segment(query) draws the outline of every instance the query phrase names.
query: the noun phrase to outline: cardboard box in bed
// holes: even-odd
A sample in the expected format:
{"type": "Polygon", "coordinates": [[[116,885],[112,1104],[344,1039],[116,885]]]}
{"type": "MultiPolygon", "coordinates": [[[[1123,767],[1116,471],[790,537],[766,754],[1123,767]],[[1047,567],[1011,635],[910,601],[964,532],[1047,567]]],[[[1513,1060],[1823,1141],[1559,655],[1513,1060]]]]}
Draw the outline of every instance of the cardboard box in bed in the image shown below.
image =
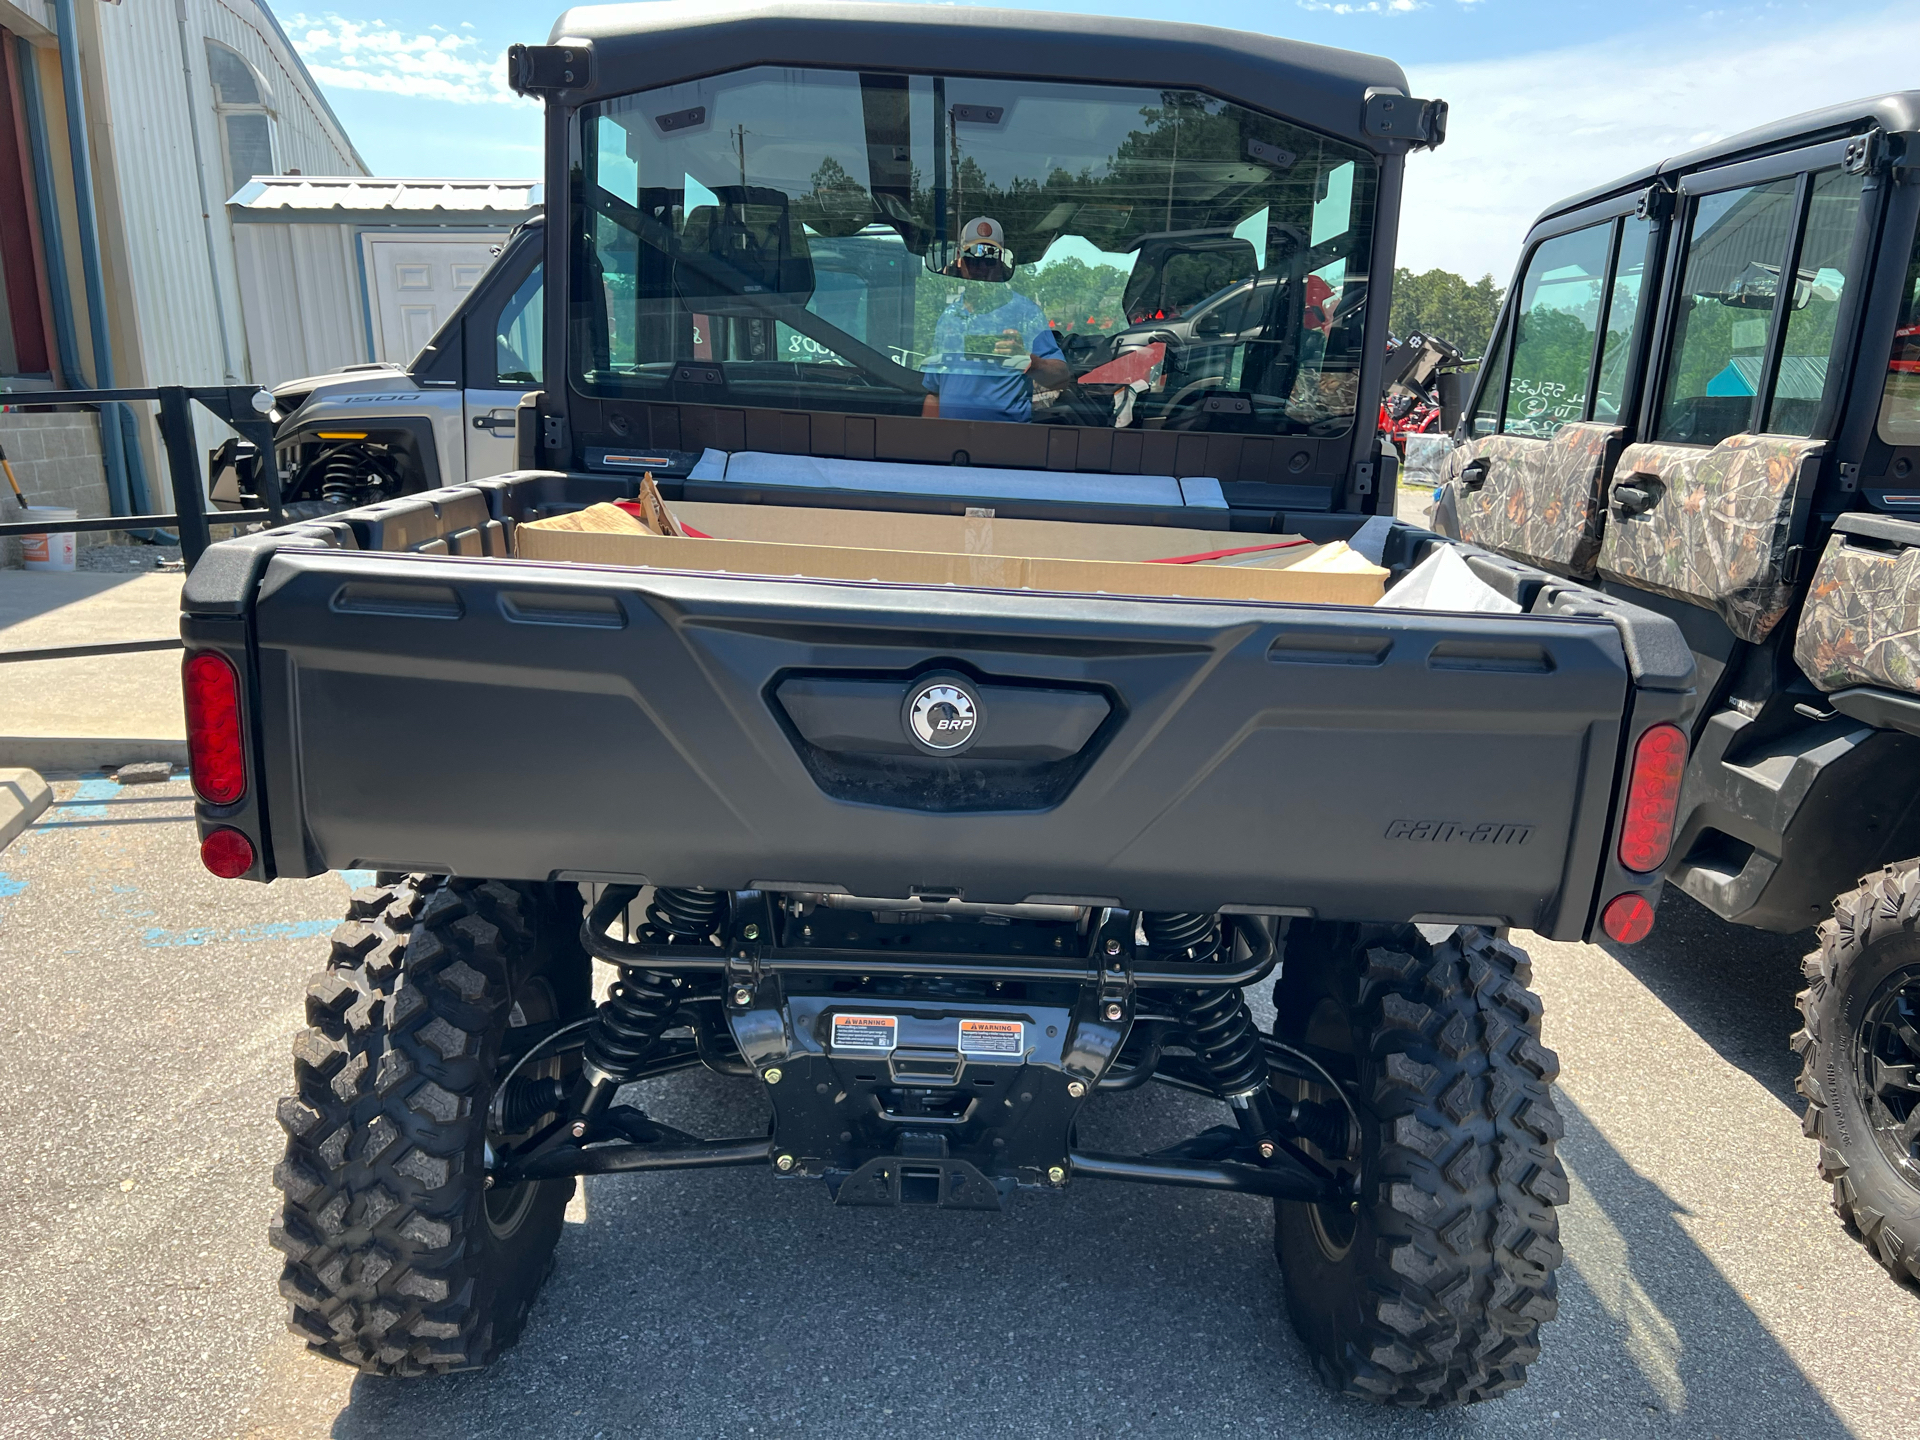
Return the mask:
{"type": "Polygon", "coordinates": [[[513,549],[516,558],[738,574],[1024,590],[1370,606],[1381,597],[1387,572],[1338,547],[1317,546],[1294,537],[1156,527],[931,515],[875,511],[681,502],[672,509],[680,524],[704,538],[658,535],[605,516],[606,530],[590,512],[517,526],[513,549]]]}

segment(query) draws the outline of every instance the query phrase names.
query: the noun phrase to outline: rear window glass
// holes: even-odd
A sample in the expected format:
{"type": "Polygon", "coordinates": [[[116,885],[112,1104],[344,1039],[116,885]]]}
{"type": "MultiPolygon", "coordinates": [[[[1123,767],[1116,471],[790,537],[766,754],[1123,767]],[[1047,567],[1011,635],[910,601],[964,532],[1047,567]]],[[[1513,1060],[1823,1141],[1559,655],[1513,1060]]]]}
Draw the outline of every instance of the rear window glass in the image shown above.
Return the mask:
{"type": "Polygon", "coordinates": [[[572,221],[575,385],[587,395],[1028,423],[1338,436],[1355,423],[1378,168],[1366,152],[1197,91],[758,67],[585,106],[576,132],[572,221]]]}

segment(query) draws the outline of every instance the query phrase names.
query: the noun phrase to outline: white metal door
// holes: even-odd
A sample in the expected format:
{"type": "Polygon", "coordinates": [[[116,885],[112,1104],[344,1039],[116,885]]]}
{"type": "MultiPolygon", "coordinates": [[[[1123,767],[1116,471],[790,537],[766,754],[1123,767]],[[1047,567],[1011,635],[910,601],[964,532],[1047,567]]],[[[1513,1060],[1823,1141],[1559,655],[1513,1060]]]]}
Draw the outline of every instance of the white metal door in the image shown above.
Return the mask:
{"type": "Polygon", "coordinates": [[[372,310],[375,358],[407,365],[462,302],[491,264],[505,236],[497,232],[477,232],[454,239],[429,239],[416,236],[362,235],[372,310]]]}

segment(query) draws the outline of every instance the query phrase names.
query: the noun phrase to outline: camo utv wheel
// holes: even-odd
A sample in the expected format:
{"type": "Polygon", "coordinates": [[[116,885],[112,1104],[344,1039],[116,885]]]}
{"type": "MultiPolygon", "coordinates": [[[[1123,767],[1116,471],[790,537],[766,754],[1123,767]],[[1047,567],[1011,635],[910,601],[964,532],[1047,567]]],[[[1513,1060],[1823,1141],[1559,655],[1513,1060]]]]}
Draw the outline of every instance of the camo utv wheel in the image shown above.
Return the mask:
{"type": "MultiPolygon", "coordinates": [[[[1524,953],[1483,929],[1464,927],[1435,944],[1415,929],[1295,924],[1275,990],[1276,1038],[1317,1059],[1350,1097],[1359,1116],[1344,1156],[1313,1152],[1325,1165],[1359,1175],[1359,1198],[1349,1206],[1277,1202],[1275,1240],[1290,1317],[1324,1381],[1339,1392],[1406,1407],[1440,1408],[1484,1400],[1520,1387],[1539,1352],[1539,1327],[1557,1314],[1556,1269],[1562,1258],[1554,1207],[1567,1199],[1567,1180],[1553,1148],[1564,1131],[1549,1090],[1559,1063],[1538,1039],[1542,1005],[1528,988],[1531,967],[1524,953]]],[[[1295,1097],[1340,1103],[1330,1088],[1297,1085],[1295,1097]]]]}
{"type": "Polygon", "coordinates": [[[1818,928],[1819,947],[1802,962],[1809,987],[1798,996],[1804,1025],[1791,1042],[1804,1061],[1797,1087],[1807,1101],[1803,1132],[1819,1142],[1818,1165],[1839,1216],[1895,1278],[1920,1282],[1920,862],[1910,861],[1887,869],[1836,900],[1833,916],[1818,928]]]}
{"type": "MultiPolygon", "coordinates": [[[[535,888],[461,879],[411,877],[355,893],[347,921],[334,932],[330,964],[308,989],[306,1030],[294,1044],[295,1093],[280,1102],[279,1117],[290,1139],[274,1178],[285,1199],[269,1238],[287,1257],[279,1287],[292,1306],[290,1328],[317,1352],[376,1374],[416,1376],[485,1365],[516,1340],[550,1265],[574,1182],[566,1179],[488,1189],[485,1146],[510,1137],[489,1132],[496,1087],[541,1034],[591,1009],[590,965],[578,942],[580,901],[576,891],[552,900],[535,888]]],[[[543,1048],[513,1078],[568,1077],[574,1072],[543,1048]]],[[[523,1134],[552,1117],[519,1116],[523,1134]]]]}

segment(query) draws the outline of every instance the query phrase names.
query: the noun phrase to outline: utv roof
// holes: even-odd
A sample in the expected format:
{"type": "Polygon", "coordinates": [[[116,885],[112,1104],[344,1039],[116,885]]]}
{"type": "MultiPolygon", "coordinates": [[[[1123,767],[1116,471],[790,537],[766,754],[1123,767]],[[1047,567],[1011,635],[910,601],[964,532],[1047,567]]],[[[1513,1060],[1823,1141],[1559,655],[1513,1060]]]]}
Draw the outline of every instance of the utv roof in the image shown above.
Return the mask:
{"type": "Polygon", "coordinates": [[[1153,88],[1192,88],[1267,110],[1383,154],[1403,149],[1405,143],[1369,138],[1362,127],[1366,90],[1382,86],[1410,94],[1402,68],[1388,59],[1291,40],[1189,24],[953,6],[867,3],[863,0],[775,0],[771,3],[714,3],[710,0],[652,0],[648,3],[581,7],[563,13],[553,27],[549,44],[588,47],[593,54],[587,85],[565,91],[566,102],[577,103],[762,64],[1133,84],[1153,88]]]}
{"type": "Polygon", "coordinates": [[[1533,225],[1617,194],[1646,186],[1656,177],[1700,169],[1718,163],[1861,132],[1874,125],[1892,136],[1920,133],[1920,91],[1910,90],[1862,98],[1783,118],[1641,168],[1615,180],[1566,197],[1540,213],[1533,225]]]}

